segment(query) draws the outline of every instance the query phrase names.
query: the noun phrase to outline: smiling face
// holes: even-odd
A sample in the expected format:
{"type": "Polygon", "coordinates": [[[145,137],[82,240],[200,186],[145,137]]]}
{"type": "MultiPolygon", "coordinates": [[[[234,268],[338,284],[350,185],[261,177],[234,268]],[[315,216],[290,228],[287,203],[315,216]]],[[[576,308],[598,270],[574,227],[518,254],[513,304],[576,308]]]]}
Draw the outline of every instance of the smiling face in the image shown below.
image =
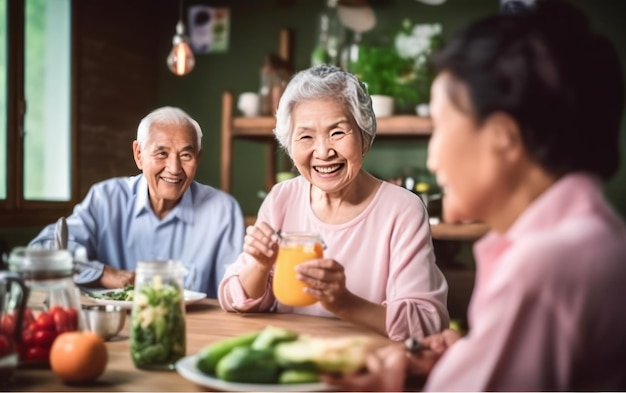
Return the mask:
{"type": "Polygon", "coordinates": [[[292,110],[293,131],[291,138],[291,150],[294,163],[298,170],[309,182],[322,191],[328,194],[333,194],[345,191],[356,179],[362,167],[363,157],[367,150],[363,145],[361,133],[355,121],[348,113],[344,105],[333,99],[320,99],[297,103],[292,110]]]}
{"type": "Polygon", "coordinates": [[[184,128],[180,125],[174,124],[154,124],[143,150],[135,140],[133,147],[134,157],[138,168],[142,171],[148,183],[150,202],[155,213],[161,218],[174,208],[195,177],[199,158],[199,148],[197,144],[197,135],[190,125],[184,128]]]}

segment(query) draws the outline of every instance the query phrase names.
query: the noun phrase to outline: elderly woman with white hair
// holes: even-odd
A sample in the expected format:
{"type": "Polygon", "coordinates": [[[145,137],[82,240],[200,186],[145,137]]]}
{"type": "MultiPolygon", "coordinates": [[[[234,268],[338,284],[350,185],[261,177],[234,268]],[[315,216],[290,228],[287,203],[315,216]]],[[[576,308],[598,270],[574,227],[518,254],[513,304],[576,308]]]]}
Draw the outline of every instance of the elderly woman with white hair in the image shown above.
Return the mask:
{"type": "Polygon", "coordinates": [[[446,307],[447,283],[436,265],[427,213],[418,197],[405,189],[377,179],[362,168],[363,160],[371,146],[376,132],[376,120],[365,87],[355,76],[336,67],[322,65],[299,72],[292,78],[279,102],[275,135],[292,160],[300,175],[275,185],[262,204],[255,225],[247,227],[242,254],[227,270],[218,290],[218,298],[223,309],[233,312],[274,312],[296,313],[341,318],[367,327],[395,340],[424,336],[443,330],[450,323],[446,307]],[[278,301],[273,294],[272,281],[279,243],[278,230],[285,232],[318,232],[327,247],[323,258],[309,260],[297,267],[298,279],[305,284],[304,291],[318,300],[315,304],[303,307],[290,307],[278,301]]]}

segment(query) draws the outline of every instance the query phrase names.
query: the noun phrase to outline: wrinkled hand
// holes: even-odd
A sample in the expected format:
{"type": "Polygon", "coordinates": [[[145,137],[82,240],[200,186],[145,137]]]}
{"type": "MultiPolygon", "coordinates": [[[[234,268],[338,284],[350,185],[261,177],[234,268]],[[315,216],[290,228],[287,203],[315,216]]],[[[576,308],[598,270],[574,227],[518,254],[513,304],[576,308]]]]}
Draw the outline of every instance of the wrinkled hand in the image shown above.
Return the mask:
{"type": "Polygon", "coordinates": [[[273,228],[264,222],[258,222],[253,226],[248,226],[246,229],[246,234],[244,238],[244,242],[243,251],[250,255],[261,265],[268,269],[274,264],[277,256],[279,244],[279,238],[276,234],[273,228]]]}
{"type": "Polygon", "coordinates": [[[429,349],[439,355],[441,355],[450,347],[457,341],[461,338],[460,334],[455,330],[447,329],[442,332],[437,334],[431,335],[420,340],[420,344],[424,347],[429,349]]]}
{"type": "Polygon", "coordinates": [[[343,306],[342,302],[345,301],[349,292],[346,287],[346,279],[343,266],[333,259],[314,259],[296,266],[297,278],[306,284],[304,291],[317,298],[322,306],[328,310],[335,313],[343,306]]]}
{"type": "Polygon", "coordinates": [[[122,288],[126,285],[130,284],[134,284],[135,278],[135,271],[122,270],[114,268],[109,266],[104,266],[103,273],[100,279],[100,284],[105,288],[122,288]]]}
{"type": "Polygon", "coordinates": [[[322,381],[338,388],[338,390],[357,391],[403,391],[407,372],[407,353],[403,345],[397,344],[394,344],[381,348],[369,354],[366,359],[366,370],[362,373],[341,376],[333,375],[322,375],[322,381]]]}
{"type": "Polygon", "coordinates": [[[422,348],[418,353],[407,352],[403,344],[393,344],[379,349],[369,354],[366,360],[366,369],[363,373],[342,376],[332,375],[323,375],[321,380],[336,387],[340,390],[355,391],[403,391],[406,381],[418,380],[421,385],[444,352],[454,344],[460,337],[458,332],[448,329],[441,333],[426,337],[420,341],[422,348]]]}
{"type": "Polygon", "coordinates": [[[431,371],[441,356],[462,336],[455,330],[448,329],[443,332],[426,337],[420,340],[421,350],[414,354],[411,354],[408,359],[408,371],[409,375],[423,377],[429,375],[431,371]]]}

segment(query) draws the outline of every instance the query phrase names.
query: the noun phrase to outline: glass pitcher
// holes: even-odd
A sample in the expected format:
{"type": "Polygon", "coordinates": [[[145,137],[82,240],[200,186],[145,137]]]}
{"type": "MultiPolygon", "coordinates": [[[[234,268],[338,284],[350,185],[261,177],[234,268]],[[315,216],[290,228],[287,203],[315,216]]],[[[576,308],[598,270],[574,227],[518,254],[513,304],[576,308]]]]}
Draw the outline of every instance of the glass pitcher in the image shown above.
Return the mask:
{"type": "Polygon", "coordinates": [[[169,261],[139,261],[136,269],[135,288],[131,318],[130,347],[132,359],[136,367],[144,369],[174,369],[176,361],[185,356],[186,350],[186,338],[184,292],[182,282],[186,271],[181,261],[167,260],[169,261]]]}
{"type": "Polygon", "coordinates": [[[19,347],[23,322],[23,314],[25,309],[28,296],[28,288],[15,272],[0,271],[0,387],[6,386],[11,380],[15,369],[17,368],[19,347]]]}
{"type": "Polygon", "coordinates": [[[29,289],[29,294],[23,318],[23,328],[21,333],[20,360],[20,365],[49,366],[49,354],[52,344],[58,335],[64,332],[82,330],[84,324],[80,307],[80,293],[73,281],[73,259],[71,253],[66,250],[56,250],[27,247],[14,248],[9,257],[9,269],[20,277],[29,289]]]}
{"type": "Polygon", "coordinates": [[[297,279],[297,274],[295,267],[305,261],[313,259],[323,258],[323,242],[320,235],[315,233],[282,233],[281,239],[274,272],[273,281],[273,292],[278,301],[286,305],[293,306],[307,306],[316,303],[317,299],[309,294],[304,292],[305,283],[297,279]]]}

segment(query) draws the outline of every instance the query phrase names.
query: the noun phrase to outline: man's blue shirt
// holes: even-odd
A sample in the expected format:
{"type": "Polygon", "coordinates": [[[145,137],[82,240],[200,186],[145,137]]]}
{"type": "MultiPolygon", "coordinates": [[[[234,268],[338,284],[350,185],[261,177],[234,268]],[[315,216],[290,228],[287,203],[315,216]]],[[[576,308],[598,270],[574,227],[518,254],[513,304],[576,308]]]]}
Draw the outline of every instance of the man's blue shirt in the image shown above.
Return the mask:
{"type": "MultiPolygon", "coordinates": [[[[69,236],[68,249],[75,250],[83,246],[86,250],[90,268],[83,268],[74,278],[79,285],[95,281],[101,276],[104,265],[126,270],[135,270],[138,260],[164,260],[173,259],[182,261],[188,271],[183,281],[186,289],[207,293],[208,297],[216,298],[218,286],[227,265],[233,262],[242,251],[244,232],[244,221],[240,206],[232,196],[215,188],[193,181],[178,204],[162,221],[157,217],[150,206],[147,182],[142,174],[133,177],[113,178],[93,185],[84,200],[76,206],[67,220],[69,236]]],[[[54,241],[55,224],[46,227],[29,245],[42,245],[54,241]]]]}

